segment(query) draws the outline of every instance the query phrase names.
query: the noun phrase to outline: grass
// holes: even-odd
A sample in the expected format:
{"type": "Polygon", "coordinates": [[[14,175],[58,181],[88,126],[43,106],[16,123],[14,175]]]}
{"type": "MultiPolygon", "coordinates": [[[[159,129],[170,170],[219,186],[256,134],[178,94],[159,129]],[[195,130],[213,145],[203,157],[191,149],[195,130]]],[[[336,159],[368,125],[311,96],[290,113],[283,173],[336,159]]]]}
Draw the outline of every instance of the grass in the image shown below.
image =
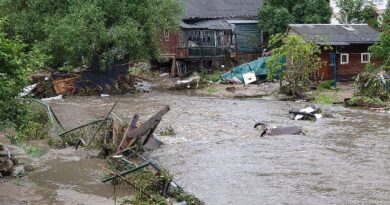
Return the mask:
{"type": "Polygon", "coordinates": [[[217,89],[213,87],[210,87],[206,89],[207,94],[212,95],[218,92],[218,90],[217,89]]]}
{"type": "Polygon", "coordinates": [[[32,146],[24,144],[20,146],[25,150],[26,154],[30,155],[32,157],[37,158],[42,156],[46,153],[44,149],[39,147],[32,146]]]}
{"type": "Polygon", "coordinates": [[[337,102],[334,96],[323,95],[321,94],[316,96],[315,97],[315,103],[324,104],[332,104],[336,102],[337,102]]]}
{"type": "Polygon", "coordinates": [[[205,71],[200,74],[201,78],[201,80],[207,82],[217,82],[220,80],[220,76],[225,72],[219,71],[215,71],[211,73],[205,72],[205,71]]]}

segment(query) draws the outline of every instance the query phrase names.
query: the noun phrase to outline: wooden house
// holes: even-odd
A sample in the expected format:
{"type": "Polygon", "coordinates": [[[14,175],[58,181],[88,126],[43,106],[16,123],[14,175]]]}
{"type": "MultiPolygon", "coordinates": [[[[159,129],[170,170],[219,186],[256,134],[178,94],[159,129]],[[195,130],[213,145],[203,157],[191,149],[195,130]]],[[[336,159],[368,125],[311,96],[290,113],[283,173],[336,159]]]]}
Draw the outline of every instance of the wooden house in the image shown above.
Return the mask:
{"type": "Polygon", "coordinates": [[[176,33],[165,32],[162,45],[163,49],[163,57],[167,58],[172,60],[172,74],[178,73],[183,74],[192,63],[197,67],[217,67],[230,59],[237,63],[247,62],[257,58],[261,55],[261,33],[257,25],[257,13],[264,0],[183,0],[185,8],[185,15],[180,26],[180,31],[176,33]]]}
{"type": "Polygon", "coordinates": [[[349,25],[341,24],[290,24],[286,34],[291,35],[300,35],[305,37],[309,40],[315,42],[320,46],[327,45],[331,47],[331,50],[324,50],[321,54],[321,58],[325,63],[324,67],[320,68],[317,77],[323,80],[329,80],[333,79],[336,81],[350,80],[363,71],[367,63],[371,62],[371,55],[368,50],[369,47],[377,42],[379,38],[379,33],[366,24],[347,24],[349,25]]]}

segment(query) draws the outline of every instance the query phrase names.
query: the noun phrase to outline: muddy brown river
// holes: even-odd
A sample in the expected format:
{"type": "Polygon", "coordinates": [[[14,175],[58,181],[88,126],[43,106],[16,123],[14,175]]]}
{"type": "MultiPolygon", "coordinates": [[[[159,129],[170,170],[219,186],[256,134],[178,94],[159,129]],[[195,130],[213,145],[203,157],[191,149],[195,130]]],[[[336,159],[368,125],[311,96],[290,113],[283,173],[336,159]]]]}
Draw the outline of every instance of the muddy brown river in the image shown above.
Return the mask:
{"type": "MultiPolygon", "coordinates": [[[[321,119],[315,122],[289,120],[288,111],[292,108],[298,109],[304,107],[305,103],[280,102],[267,99],[254,99],[240,100],[223,98],[201,97],[153,92],[148,94],[105,98],[95,97],[74,97],[51,103],[53,110],[67,129],[74,127],[105,115],[115,101],[120,101],[114,113],[124,119],[129,120],[135,112],[141,114],[141,121],[147,119],[165,105],[170,105],[171,110],[164,118],[156,133],[171,125],[175,130],[176,136],[156,136],[165,144],[161,148],[145,155],[171,171],[177,182],[190,192],[211,205],[230,204],[256,205],[261,204],[390,204],[390,114],[343,108],[339,106],[319,106],[324,110],[333,114],[335,119],[321,119]],[[302,126],[307,135],[295,136],[277,136],[260,138],[260,132],[252,127],[257,122],[263,122],[277,126],[294,125],[302,126]]],[[[100,187],[84,179],[89,177],[81,174],[79,181],[57,173],[47,173],[43,171],[30,177],[34,182],[60,190],[71,190],[75,187],[85,187],[76,191],[89,195],[96,195],[107,199],[111,197],[107,187],[100,187]]],[[[67,173],[72,173],[72,164],[64,165],[54,160],[46,166],[57,167],[67,173]]],[[[56,191],[56,194],[72,195],[67,192],[56,191]]],[[[89,168],[97,163],[86,162],[89,168]]]]}
{"type": "Polygon", "coordinates": [[[320,106],[324,110],[333,114],[335,119],[321,119],[315,122],[289,120],[287,112],[292,108],[301,108],[308,104],[258,99],[241,100],[168,94],[164,93],[153,93],[142,95],[104,98],[94,97],[77,97],[51,103],[53,108],[65,126],[69,128],[104,115],[115,100],[120,102],[114,113],[125,119],[130,119],[135,112],[141,114],[141,119],[145,120],[165,105],[170,105],[171,110],[164,118],[159,129],[171,126],[175,129],[177,136],[158,136],[165,144],[162,148],[147,155],[172,172],[179,183],[187,190],[193,193],[208,204],[384,204],[390,204],[390,115],[386,113],[376,113],[369,111],[348,109],[337,106],[320,106]],[[260,132],[252,127],[257,122],[263,122],[277,126],[292,125],[302,126],[307,133],[303,136],[279,136],[259,138],[260,132]]]}

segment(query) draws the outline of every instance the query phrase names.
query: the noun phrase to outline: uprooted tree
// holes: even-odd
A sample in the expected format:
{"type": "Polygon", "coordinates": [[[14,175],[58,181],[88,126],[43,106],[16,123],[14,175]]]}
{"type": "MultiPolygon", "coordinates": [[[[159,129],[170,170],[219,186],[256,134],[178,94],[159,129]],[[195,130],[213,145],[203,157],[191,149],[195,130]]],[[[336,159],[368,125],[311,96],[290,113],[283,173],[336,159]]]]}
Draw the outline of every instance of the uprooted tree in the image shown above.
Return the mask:
{"type": "Polygon", "coordinates": [[[316,71],[321,67],[324,62],[321,59],[319,55],[322,48],[315,43],[297,35],[292,36],[274,35],[270,41],[270,45],[279,44],[282,40],[282,45],[272,50],[273,55],[268,63],[269,72],[268,75],[268,79],[272,80],[276,78],[280,78],[281,86],[281,91],[286,94],[301,97],[301,95],[311,83],[311,78],[316,71]]]}
{"type": "Polygon", "coordinates": [[[178,28],[182,12],[182,7],[179,1],[173,0],[87,0],[83,1],[71,0],[9,0],[0,2],[0,14],[8,19],[10,25],[6,27],[7,34],[13,37],[20,36],[31,47],[39,48],[48,55],[53,57],[50,67],[74,66],[72,67],[98,65],[103,69],[117,61],[125,61],[143,59],[147,59],[158,56],[161,32],[178,28]]]}

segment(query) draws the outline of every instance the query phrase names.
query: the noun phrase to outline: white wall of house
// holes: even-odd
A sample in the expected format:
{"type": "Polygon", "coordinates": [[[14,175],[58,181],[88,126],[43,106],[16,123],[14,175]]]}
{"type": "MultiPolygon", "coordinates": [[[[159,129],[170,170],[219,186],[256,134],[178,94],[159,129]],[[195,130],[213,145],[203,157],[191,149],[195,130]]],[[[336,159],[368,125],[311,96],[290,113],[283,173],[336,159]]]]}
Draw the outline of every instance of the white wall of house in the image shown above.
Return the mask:
{"type": "MultiPolygon", "coordinates": [[[[342,23],[338,21],[337,18],[339,14],[340,9],[337,6],[336,1],[338,0],[330,0],[330,5],[333,10],[333,13],[331,21],[332,24],[335,24],[342,23]]],[[[368,0],[366,1],[370,1],[374,3],[377,9],[378,14],[383,14],[386,8],[388,1],[389,0],[368,0]]]]}

